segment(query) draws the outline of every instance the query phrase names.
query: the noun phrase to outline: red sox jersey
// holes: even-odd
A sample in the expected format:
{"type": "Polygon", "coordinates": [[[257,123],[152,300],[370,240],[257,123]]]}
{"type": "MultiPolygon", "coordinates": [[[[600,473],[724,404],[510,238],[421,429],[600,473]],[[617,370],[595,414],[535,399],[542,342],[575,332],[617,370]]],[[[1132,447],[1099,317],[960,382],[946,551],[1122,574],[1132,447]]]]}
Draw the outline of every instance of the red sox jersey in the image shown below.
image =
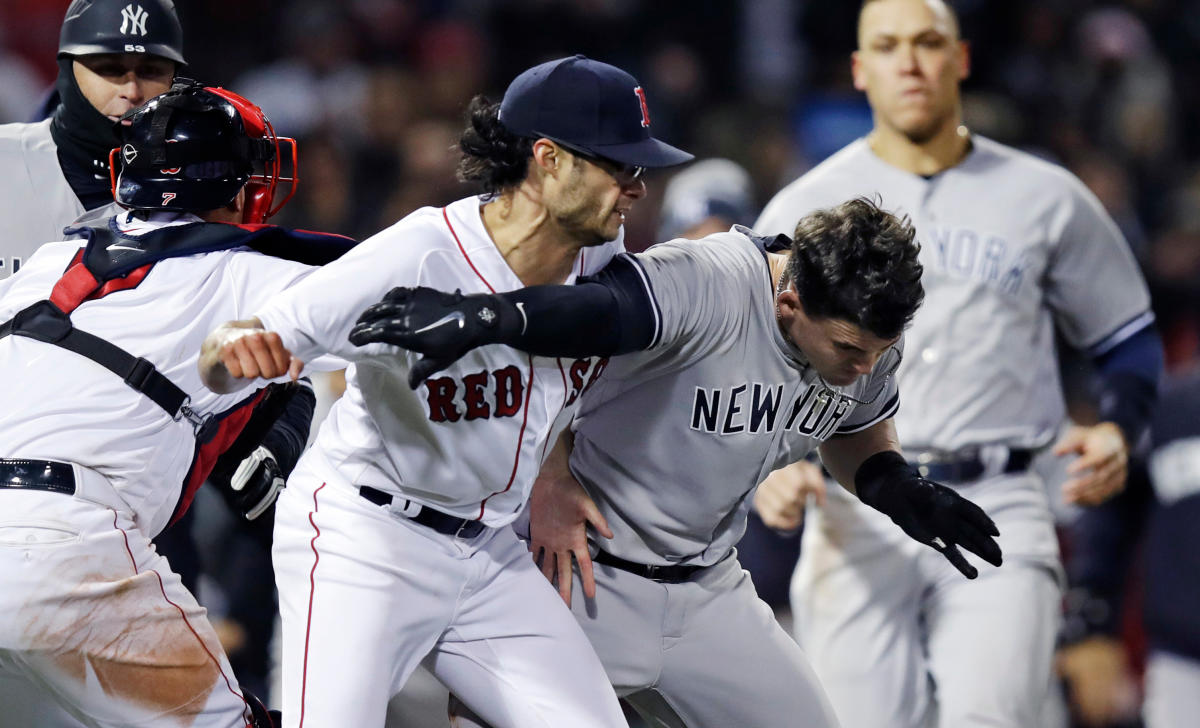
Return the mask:
{"type": "MultiPolygon", "coordinates": [[[[497,344],[474,350],[412,391],[405,380],[414,355],[397,347],[381,344],[358,348],[348,342],[348,333],[362,311],[397,286],[424,286],[466,293],[505,292],[522,286],[483,226],[480,198],[470,196],[442,208],[422,208],[374,236],[254,313],[268,330],[279,333],[286,347],[302,361],[326,352],[350,360],[346,394],[334,405],[307,457],[322,457],[351,484],[366,485],[462,518],[480,519],[490,526],[508,525],[522,508],[548,447],[568,423],[581,393],[603,370],[602,360],[539,358],[497,344]]],[[[597,272],[623,247],[619,240],[581,251],[566,282],[597,272]]]]}
{"type": "MultiPolygon", "coordinates": [[[[0,457],[54,460],[75,463],[100,473],[112,484],[142,530],[151,536],[162,530],[174,512],[195,453],[194,427],[183,419],[174,421],[158,404],[127,386],[121,378],[86,357],[20,335],[0,338],[0,444],[0,457]]],[[[247,317],[287,286],[306,276],[314,268],[241,248],[158,261],[136,286],[109,293],[96,301],[86,301],[70,315],[75,326],[146,359],[190,397],[190,406],[202,415],[227,412],[254,394],[253,387],[228,395],[216,395],[201,383],[197,366],[201,343],[208,332],[227,320],[247,317]]],[[[46,298],[84,242],[66,241],[42,246],[17,275],[0,281],[0,320],[5,321],[30,304],[46,298]]],[[[159,213],[147,222],[125,213],[117,218],[120,231],[130,235],[199,220],[191,215],[159,213]]],[[[317,366],[335,367],[337,362],[317,362],[317,366]]]]}

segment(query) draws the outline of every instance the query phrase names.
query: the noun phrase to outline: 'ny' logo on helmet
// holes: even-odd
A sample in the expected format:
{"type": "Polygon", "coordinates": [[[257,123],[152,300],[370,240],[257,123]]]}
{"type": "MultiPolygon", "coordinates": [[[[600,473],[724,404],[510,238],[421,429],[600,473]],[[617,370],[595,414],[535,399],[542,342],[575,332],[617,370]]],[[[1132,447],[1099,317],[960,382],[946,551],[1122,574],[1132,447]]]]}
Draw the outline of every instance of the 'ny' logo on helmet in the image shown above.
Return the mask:
{"type": "Polygon", "coordinates": [[[122,9],[122,24],[119,31],[124,34],[145,36],[147,33],[146,23],[148,18],[148,13],[139,5],[135,7],[132,3],[122,9]]]}

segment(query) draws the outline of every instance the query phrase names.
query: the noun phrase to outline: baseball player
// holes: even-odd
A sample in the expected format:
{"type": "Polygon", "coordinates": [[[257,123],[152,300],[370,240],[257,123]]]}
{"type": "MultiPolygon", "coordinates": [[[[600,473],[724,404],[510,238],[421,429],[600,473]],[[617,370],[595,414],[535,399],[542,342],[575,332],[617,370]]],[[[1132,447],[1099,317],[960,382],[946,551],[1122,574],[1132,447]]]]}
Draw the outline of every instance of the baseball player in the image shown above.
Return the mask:
{"type": "Polygon", "coordinates": [[[34,123],[0,124],[0,214],[6,222],[0,246],[0,279],[15,273],[43,242],[63,239],[63,230],[85,212],[113,203],[109,174],[109,151],[120,144],[113,124],[125,113],[169,89],[176,71],[186,63],[182,51],[182,30],[172,0],[73,0],[66,13],[60,34],[56,88],[58,103],[50,118],[34,123]]]}
{"type": "Polygon", "coordinates": [[[900,404],[893,374],[900,361],[901,333],[922,299],[913,228],[863,198],[806,216],[795,228],[795,240],[761,238],[742,226],[701,239],[664,242],[637,256],[623,255],[596,278],[572,288],[536,287],[501,295],[451,295],[425,289],[399,289],[366,313],[350,337],[357,342],[389,342],[427,354],[414,369],[414,383],[473,347],[502,342],[541,355],[613,354],[600,379],[583,392],[568,464],[565,445],[548,462],[531,508],[531,546],[582,624],[617,690],[664,726],[838,725],[804,654],[779,626],[737,561],[734,546],[744,532],[752,492],[767,473],[819,447],[829,468],[851,492],[895,521],[911,537],[938,550],[970,579],[977,573],[959,551],[959,546],[1000,564],[993,523],[981,510],[945,487],[921,478],[898,453],[891,418],[900,404]],[[584,532],[584,517],[603,535],[589,551],[584,532]],[[574,511],[580,482],[599,507],[586,500],[574,511]],[[579,563],[583,584],[572,587],[572,555],[579,563]],[[582,514],[569,525],[556,522],[564,511],[582,514]],[[772,252],[775,242],[789,244],[786,255],[772,252]]]}
{"type": "MultiPolygon", "coordinates": [[[[186,64],[182,49],[182,30],[172,0],[74,0],[66,11],[60,34],[56,95],[58,102],[49,118],[37,123],[0,125],[0,216],[6,221],[0,241],[0,280],[17,271],[43,242],[63,239],[65,229],[84,214],[114,215],[109,166],[110,151],[121,144],[114,125],[122,115],[168,89],[176,72],[186,64]]],[[[245,491],[278,488],[297,460],[306,439],[315,399],[310,388],[302,384],[275,387],[255,420],[270,427],[254,427],[214,468],[213,481],[231,501],[240,501],[245,491]],[[265,410],[283,409],[283,416],[265,410]]],[[[160,552],[168,553],[185,582],[195,583],[199,568],[186,568],[194,556],[186,521],[155,540],[160,552]]],[[[262,517],[258,530],[269,529],[271,498],[263,498],[246,514],[262,517]]],[[[246,222],[261,222],[257,203],[246,222]]]]}
{"type": "MultiPolygon", "coordinates": [[[[919,727],[933,715],[943,728],[1032,726],[1047,691],[1060,607],[1060,566],[1050,507],[1042,483],[1029,464],[1056,437],[1064,417],[1054,345],[1055,331],[1093,357],[1104,381],[1099,425],[1071,428],[1052,452],[1076,456],[1063,492],[1070,501],[1093,504],[1123,486],[1129,446],[1145,428],[1162,362],[1145,283],[1115,225],[1081,183],[1063,169],[971,133],[962,125],[959,84],[969,73],[969,57],[953,12],[942,0],[866,0],[860,12],[852,78],[873,109],[874,129],[778,193],[754,226],[761,234],[790,230],[805,212],[855,194],[879,195],[887,209],[910,216],[918,232],[928,300],[908,333],[906,356],[897,374],[907,396],[896,423],[908,459],[929,477],[946,482],[986,510],[997,521],[1005,568],[983,570],[978,580],[966,582],[896,534],[890,523],[834,489],[807,524],[791,593],[796,632],[846,728],[919,727]]],[[[764,520],[781,526],[785,520],[764,507],[764,520]]],[[[795,491],[773,501],[801,502],[795,491]]]]}
{"type": "Polygon", "coordinates": [[[203,370],[211,386],[224,390],[243,377],[274,376],[326,351],[351,359],[346,388],[290,480],[277,513],[274,554],[283,625],[283,704],[287,726],[382,726],[387,702],[422,660],[434,675],[497,727],[625,726],[618,703],[586,638],[532,563],[509,525],[522,509],[547,449],[570,419],[580,392],[603,368],[597,359],[534,357],[501,346],[475,352],[442,375],[409,387],[410,355],[387,345],[358,348],[346,339],[359,314],[398,283],[487,292],[566,282],[599,271],[621,247],[624,214],[644,195],[643,168],[680,164],[692,157],[652,137],[646,93],[630,74],[607,64],[576,55],[535,66],[516,77],[498,105],[477,96],[461,141],[460,177],[481,184],[487,194],[415,212],[245,319],[214,332],[208,342],[221,357],[203,370]]]}
{"type": "Polygon", "coordinates": [[[258,165],[267,194],[257,201],[271,205],[280,143],[256,106],[231,93],[187,81],[126,116],[115,200],[130,211],[82,225],[77,239],[43,245],[18,273],[0,283],[0,383],[6,405],[0,416],[0,508],[0,687],[3,725],[41,726],[58,705],[86,726],[270,726],[264,710],[241,692],[203,610],[149,540],[185,511],[218,454],[237,438],[262,394],[251,388],[220,396],[204,388],[196,371],[201,339],[219,322],[254,310],[314,268],[276,255],[322,262],[348,247],[345,238],[288,232],[268,225],[240,226],[250,202],[247,183],[258,165]]]}

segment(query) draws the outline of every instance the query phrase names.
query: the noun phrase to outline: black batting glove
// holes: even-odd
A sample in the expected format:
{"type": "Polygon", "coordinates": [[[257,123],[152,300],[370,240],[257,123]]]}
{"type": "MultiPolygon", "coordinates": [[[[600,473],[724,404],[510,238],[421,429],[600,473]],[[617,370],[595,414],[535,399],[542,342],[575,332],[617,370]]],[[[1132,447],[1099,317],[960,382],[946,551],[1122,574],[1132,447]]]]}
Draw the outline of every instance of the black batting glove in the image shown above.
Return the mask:
{"type": "Polygon", "coordinates": [[[398,287],[393,289],[379,302],[367,308],[359,318],[349,335],[350,342],[357,346],[378,343],[391,344],[423,355],[410,369],[408,380],[414,390],[429,376],[451,365],[470,350],[485,345],[511,341],[524,330],[524,317],[516,305],[493,294],[463,295],[459,290],[452,294],[425,287],[398,287]]]}
{"type": "Polygon", "coordinates": [[[978,574],[976,568],[969,564],[959,550],[960,546],[997,567],[1002,563],[1001,549],[994,539],[1000,533],[993,521],[983,510],[948,487],[921,477],[896,451],[882,451],[866,459],[855,474],[856,491],[861,501],[887,515],[910,537],[939,551],[967,578],[974,579],[978,574]]]}

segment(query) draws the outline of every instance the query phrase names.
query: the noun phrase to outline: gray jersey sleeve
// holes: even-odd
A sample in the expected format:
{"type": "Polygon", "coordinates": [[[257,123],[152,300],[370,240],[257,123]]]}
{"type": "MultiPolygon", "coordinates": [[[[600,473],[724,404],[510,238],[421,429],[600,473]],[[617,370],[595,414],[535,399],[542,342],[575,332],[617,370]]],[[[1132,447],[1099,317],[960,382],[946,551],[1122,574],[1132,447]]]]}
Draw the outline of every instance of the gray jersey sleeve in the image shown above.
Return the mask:
{"type": "Polygon", "coordinates": [[[687,359],[728,343],[720,338],[723,333],[737,330],[750,309],[746,293],[769,284],[770,276],[765,253],[748,236],[735,232],[711,235],[700,240],[675,240],[659,244],[633,257],[646,279],[655,312],[659,319],[657,332],[651,348],[657,350],[674,349],[687,359]]]}
{"type": "Polygon", "coordinates": [[[1130,249],[1118,229],[1097,198],[1077,179],[1064,173],[1068,180],[1068,203],[1063,205],[1062,230],[1047,273],[1045,296],[1059,330],[1071,345],[1081,349],[1108,348],[1151,322],[1149,292],[1130,249]]]}

